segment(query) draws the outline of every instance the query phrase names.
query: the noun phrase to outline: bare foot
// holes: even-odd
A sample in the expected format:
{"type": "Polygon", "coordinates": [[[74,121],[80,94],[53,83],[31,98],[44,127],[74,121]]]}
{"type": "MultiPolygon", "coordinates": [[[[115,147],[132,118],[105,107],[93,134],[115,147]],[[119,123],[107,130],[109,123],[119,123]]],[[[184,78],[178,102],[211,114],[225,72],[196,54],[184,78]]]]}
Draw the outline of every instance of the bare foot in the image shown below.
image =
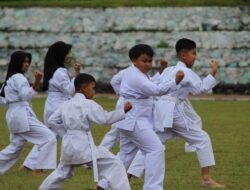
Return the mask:
{"type": "Polygon", "coordinates": [[[203,187],[218,188],[225,188],[225,185],[220,184],[212,179],[211,177],[210,179],[204,180],[201,181],[201,186],[203,187]]]}
{"type": "Polygon", "coordinates": [[[104,189],[98,186],[97,186],[93,188],[89,188],[88,190],[104,190],[104,189]]]}
{"type": "Polygon", "coordinates": [[[37,170],[33,170],[33,175],[36,176],[46,176],[46,174],[43,169],[35,169],[37,170]]]}

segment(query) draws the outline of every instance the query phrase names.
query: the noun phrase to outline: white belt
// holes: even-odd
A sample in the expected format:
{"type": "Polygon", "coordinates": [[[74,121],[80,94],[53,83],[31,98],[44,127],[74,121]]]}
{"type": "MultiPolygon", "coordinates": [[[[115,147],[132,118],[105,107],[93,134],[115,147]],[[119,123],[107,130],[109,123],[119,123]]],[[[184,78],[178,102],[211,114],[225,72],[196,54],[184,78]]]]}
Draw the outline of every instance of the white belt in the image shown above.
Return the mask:
{"type": "Polygon", "coordinates": [[[10,109],[10,107],[23,106],[30,106],[29,102],[25,101],[17,101],[15,102],[8,102],[7,104],[10,109]]]}
{"type": "Polygon", "coordinates": [[[183,100],[179,99],[179,98],[167,95],[165,95],[161,96],[162,101],[163,100],[167,100],[175,103],[180,105],[181,109],[182,110],[179,110],[185,119],[184,118],[184,122],[186,126],[187,131],[189,131],[189,126],[187,122],[185,121],[187,120],[192,123],[193,123],[193,119],[192,121],[187,115],[187,112],[189,112],[187,105],[187,103],[183,100]]]}
{"type": "Polygon", "coordinates": [[[96,152],[96,148],[92,135],[91,131],[77,130],[67,130],[66,134],[73,135],[81,133],[86,134],[88,137],[90,147],[91,151],[92,161],[93,167],[94,181],[96,182],[100,181],[98,179],[98,170],[97,163],[96,152]]]}
{"type": "Polygon", "coordinates": [[[133,105],[139,105],[148,106],[152,106],[153,104],[153,98],[138,99],[131,99],[127,98],[129,99],[124,98],[124,103],[127,102],[129,102],[133,105]]]}

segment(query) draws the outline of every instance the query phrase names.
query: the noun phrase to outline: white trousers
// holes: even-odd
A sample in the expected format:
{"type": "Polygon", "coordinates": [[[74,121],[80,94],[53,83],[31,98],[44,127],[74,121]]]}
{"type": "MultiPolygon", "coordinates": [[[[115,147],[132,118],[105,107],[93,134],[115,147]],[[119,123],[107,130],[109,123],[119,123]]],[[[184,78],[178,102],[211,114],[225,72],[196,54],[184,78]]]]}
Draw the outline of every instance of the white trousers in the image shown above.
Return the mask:
{"type": "MultiPolygon", "coordinates": [[[[23,163],[23,165],[33,170],[35,169],[39,169],[40,168],[36,168],[37,156],[38,158],[39,153],[40,149],[39,151],[39,146],[35,145],[34,145],[32,149],[29,153],[28,155],[25,159],[23,163]]],[[[63,136],[66,132],[67,131],[63,128],[58,128],[57,130],[55,126],[55,128],[49,128],[43,125],[42,127],[48,128],[46,129],[48,130],[55,134],[56,138],[56,139],[60,138],[64,137],[63,136]]],[[[56,158],[55,158],[57,161],[57,152],[54,154],[56,154],[56,158]]],[[[52,168],[50,169],[54,169],[57,167],[55,166],[56,167],[52,168]]]]}
{"type": "Polygon", "coordinates": [[[4,149],[0,153],[0,174],[4,174],[7,171],[14,165],[21,153],[27,141],[37,145],[39,152],[36,158],[34,158],[33,167],[39,169],[52,169],[56,167],[56,139],[54,134],[35,117],[29,117],[30,131],[25,132],[21,133],[10,133],[10,144],[4,149]]]}
{"type": "Polygon", "coordinates": [[[120,155],[119,153],[120,158],[123,162],[126,168],[127,169],[131,163],[134,157],[138,150],[142,151],[143,155],[145,155],[145,174],[143,190],[163,190],[163,183],[165,171],[165,158],[164,147],[159,139],[153,130],[151,129],[140,130],[137,125],[136,125],[133,131],[131,131],[120,129],[121,144],[120,149],[120,155]]]}
{"type": "MultiPolygon", "coordinates": [[[[121,161],[117,158],[111,153],[109,152],[110,153],[105,152],[105,156],[98,158],[97,159],[98,173],[98,177],[101,181],[97,184],[99,185],[103,188],[109,190],[131,190],[130,185],[127,176],[126,171],[121,161]],[[104,183],[106,187],[103,186],[104,183]]],[[[56,169],[45,179],[39,188],[39,190],[55,190],[60,189],[63,184],[64,180],[68,179],[69,178],[73,175],[73,171],[74,165],[63,165],[61,162],[56,169]]],[[[87,164],[91,166],[93,166],[91,162],[87,164]]]]}
{"type": "MultiPolygon", "coordinates": [[[[199,127],[190,125],[188,131],[185,125],[184,119],[179,115],[175,114],[173,126],[172,128],[168,128],[163,132],[158,132],[157,134],[162,143],[165,144],[166,141],[173,138],[174,137],[178,137],[182,138],[187,142],[193,147],[196,149],[196,152],[199,163],[201,168],[215,165],[215,161],[212,147],[210,138],[208,134],[203,130],[199,127]]],[[[127,172],[139,178],[140,177],[142,176],[145,168],[145,159],[143,154],[139,151],[136,155],[127,172]]]]}
{"type": "Polygon", "coordinates": [[[110,150],[114,147],[115,143],[119,141],[120,137],[120,133],[119,129],[115,127],[114,128],[113,124],[109,132],[106,133],[100,145],[101,146],[103,146],[109,150],[110,150]]]}

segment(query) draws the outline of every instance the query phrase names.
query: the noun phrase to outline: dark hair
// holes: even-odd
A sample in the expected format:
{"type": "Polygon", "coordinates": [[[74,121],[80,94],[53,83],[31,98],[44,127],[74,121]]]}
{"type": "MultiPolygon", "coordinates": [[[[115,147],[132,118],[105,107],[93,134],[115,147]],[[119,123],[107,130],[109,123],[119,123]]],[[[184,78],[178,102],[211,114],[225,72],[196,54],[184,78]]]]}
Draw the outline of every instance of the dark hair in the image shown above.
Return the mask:
{"type": "Polygon", "coordinates": [[[132,62],[133,60],[134,59],[138,59],[136,58],[140,57],[140,55],[145,54],[151,57],[155,56],[154,55],[154,52],[151,46],[144,44],[140,44],[133,46],[129,51],[129,57],[132,62]]]}
{"type": "Polygon", "coordinates": [[[76,92],[78,92],[80,89],[82,85],[87,85],[92,82],[96,82],[95,78],[91,75],[85,73],[81,73],[75,78],[74,83],[74,84],[76,92]]]}
{"type": "Polygon", "coordinates": [[[62,41],[57,41],[59,42],[56,42],[50,46],[46,55],[44,64],[44,68],[43,87],[43,91],[46,91],[48,88],[48,83],[49,81],[52,77],[54,73],[58,68],[63,67],[64,69],[64,60],[66,56],[70,51],[72,47],[73,46],[62,41]]]}
{"type": "Polygon", "coordinates": [[[187,50],[191,50],[196,48],[196,43],[192,40],[184,38],[180,39],[179,39],[176,44],[175,47],[177,54],[179,54],[179,52],[187,50]]]}
{"type": "Polygon", "coordinates": [[[32,57],[30,53],[23,51],[15,51],[15,52],[11,54],[10,63],[9,61],[8,68],[6,78],[4,83],[1,89],[0,96],[1,96],[5,97],[4,89],[6,85],[6,81],[13,75],[19,73],[23,74],[22,67],[25,59],[27,56],[29,60],[29,64],[31,63],[32,57]]]}

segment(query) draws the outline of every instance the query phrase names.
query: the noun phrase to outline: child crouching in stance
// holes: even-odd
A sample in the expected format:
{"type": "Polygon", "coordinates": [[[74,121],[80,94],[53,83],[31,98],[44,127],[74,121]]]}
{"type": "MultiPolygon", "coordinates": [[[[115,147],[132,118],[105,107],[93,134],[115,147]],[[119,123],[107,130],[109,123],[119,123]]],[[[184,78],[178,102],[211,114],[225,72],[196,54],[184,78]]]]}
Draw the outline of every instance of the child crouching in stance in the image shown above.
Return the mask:
{"type": "Polygon", "coordinates": [[[7,124],[10,132],[10,144],[0,152],[0,175],[2,175],[10,169],[15,164],[21,153],[27,141],[36,145],[39,151],[35,158],[36,162],[34,166],[34,175],[40,175],[42,169],[54,169],[56,166],[56,139],[54,134],[44,125],[37,118],[30,103],[31,100],[37,93],[42,75],[39,71],[34,73],[35,81],[31,87],[24,74],[28,71],[32,58],[31,54],[23,51],[17,51],[12,54],[8,68],[6,79],[1,91],[1,96],[4,97],[6,105],[8,108],[6,115],[7,124]]]}
{"type": "Polygon", "coordinates": [[[111,124],[125,118],[125,113],[129,111],[132,107],[130,103],[126,103],[123,109],[110,112],[105,111],[102,107],[92,100],[95,93],[94,89],[96,84],[95,80],[91,75],[85,74],[79,74],[76,78],[74,82],[76,93],[72,99],[66,102],[49,118],[48,123],[55,126],[63,126],[67,132],[63,137],[62,141],[61,160],[56,170],[49,175],[42,184],[39,189],[41,190],[56,189],[60,189],[64,180],[72,176],[72,171],[74,167],[80,164],[93,164],[94,176],[95,181],[100,183],[98,183],[97,189],[130,190],[130,186],[127,177],[125,169],[121,161],[105,148],[101,146],[96,148],[91,133],[90,123],[94,122],[98,124],[111,124]]]}

